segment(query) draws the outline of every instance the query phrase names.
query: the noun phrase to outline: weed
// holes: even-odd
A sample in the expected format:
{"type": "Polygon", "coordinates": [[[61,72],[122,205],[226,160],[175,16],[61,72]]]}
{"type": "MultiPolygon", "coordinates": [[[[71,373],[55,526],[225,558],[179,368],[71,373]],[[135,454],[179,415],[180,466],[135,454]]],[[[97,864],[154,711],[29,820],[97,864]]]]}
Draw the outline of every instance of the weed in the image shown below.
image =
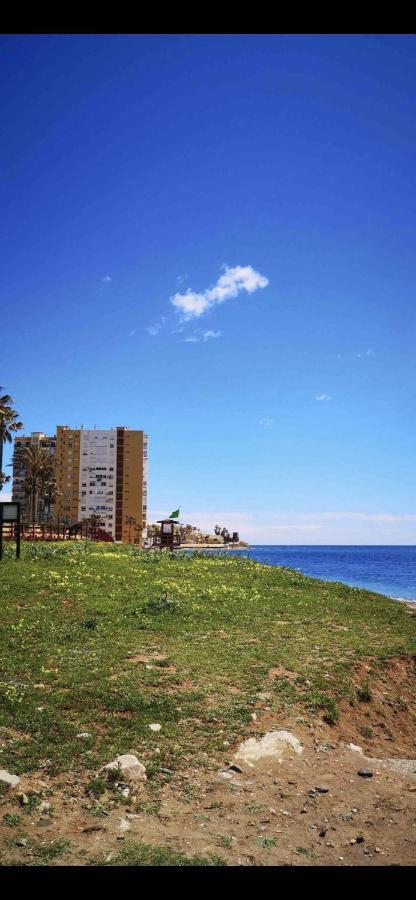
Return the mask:
{"type": "Polygon", "coordinates": [[[256,843],[263,849],[269,849],[275,846],[277,842],[275,838],[274,837],[260,836],[259,838],[258,836],[256,843]]]}
{"type": "MultiPolygon", "coordinates": [[[[181,853],[177,853],[167,846],[150,845],[145,843],[131,843],[125,845],[119,853],[110,861],[105,863],[105,865],[117,866],[152,866],[156,867],[177,866],[227,866],[226,861],[220,857],[214,854],[187,856],[181,853]]],[[[91,864],[98,865],[97,861],[91,864]]]]}
{"type": "Polygon", "coordinates": [[[98,800],[107,790],[107,785],[104,779],[98,776],[90,780],[87,785],[85,789],[87,794],[92,796],[98,800]]]}
{"type": "Polygon", "coordinates": [[[372,701],[372,695],[368,680],[364,681],[357,689],[357,696],[360,701],[366,703],[372,701]]]}
{"type": "Polygon", "coordinates": [[[234,840],[233,836],[224,835],[220,835],[218,838],[218,845],[223,848],[229,849],[233,846],[233,842],[234,840]]]}
{"type": "Polygon", "coordinates": [[[22,819],[20,815],[11,813],[6,813],[3,817],[4,822],[11,827],[17,826],[21,823],[22,819]]]}
{"type": "Polygon", "coordinates": [[[372,738],[374,733],[372,728],[368,726],[365,726],[361,727],[360,732],[363,737],[368,739],[372,738]]]}

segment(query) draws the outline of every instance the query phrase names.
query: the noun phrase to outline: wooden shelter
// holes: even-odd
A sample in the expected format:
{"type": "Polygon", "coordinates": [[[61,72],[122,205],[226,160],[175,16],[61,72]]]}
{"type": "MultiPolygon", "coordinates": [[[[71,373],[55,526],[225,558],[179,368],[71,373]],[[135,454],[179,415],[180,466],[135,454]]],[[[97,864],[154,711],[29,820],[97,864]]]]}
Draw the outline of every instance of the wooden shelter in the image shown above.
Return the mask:
{"type": "Polygon", "coordinates": [[[175,518],[167,518],[162,520],[158,520],[158,524],[160,524],[160,549],[168,549],[172,551],[175,548],[180,547],[181,543],[180,522],[175,518]],[[175,526],[178,526],[176,530],[175,532],[175,526]]]}

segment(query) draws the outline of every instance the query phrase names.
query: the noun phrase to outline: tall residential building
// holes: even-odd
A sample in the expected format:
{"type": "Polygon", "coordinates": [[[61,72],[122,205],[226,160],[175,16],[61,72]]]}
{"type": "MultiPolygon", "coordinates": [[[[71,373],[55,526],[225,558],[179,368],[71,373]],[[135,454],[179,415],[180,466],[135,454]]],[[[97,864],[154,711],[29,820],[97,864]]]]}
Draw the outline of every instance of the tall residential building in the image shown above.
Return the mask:
{"type": "Polygon", "coordinates": [[[93,513],[101,516],[104,530],[108,531],[116,541],[128,542],[132,529],[126,522],[126,517],[132,517],[136,520],[140,535],[146,527],[147,513],[147,470],[148,438],[144,432],[119,427],[108,430],[71,429],[67,426],[57,426],[55,456],[58,497],[54,510],[54,519],[58,518],[71,524],[89,518],[93,513]]]}
{"type": "MultiPolygon", "coordinates": [[[[23,484],[28,473],[25,465],[19,454],[15,452],[13,458],[13,500],[20,501],[21,507],[21,514],[24,521],[28,517],[30,501],[23,488],[23,484]]],[[[14,447],[15,451],[21,448],[32,446],[40,446],[48,452],[54,455],[56,446],[56,436],[47,436],[41,432],[32,432],[30,436],[17,436],[14,441],[14,447]]]]}

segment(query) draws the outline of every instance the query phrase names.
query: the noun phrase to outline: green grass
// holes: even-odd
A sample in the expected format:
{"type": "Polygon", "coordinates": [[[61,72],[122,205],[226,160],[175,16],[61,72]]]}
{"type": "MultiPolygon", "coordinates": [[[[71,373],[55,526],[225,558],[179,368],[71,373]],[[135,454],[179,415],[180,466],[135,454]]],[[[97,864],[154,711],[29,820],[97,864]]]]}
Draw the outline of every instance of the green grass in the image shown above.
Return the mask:
{"type": "MultiPolygon", "coordinates": [[[[226,866],[225,860],[215,854],[187,856],[181,853],[178,853],[166,846],[149,845],[149,844],[138,842],[125,845],[120,852],[104,865],[117,866],[199,866],[226,866]]],[[[100,864],[95,860],[94,865],[100,864]]]]}
{"type": "Polygon", "coordinates": [[[97,769],[118,754],[134,750],[146,766],[150,780],[164,768],[176,771],[186,755],[198,759],[200,765],[219,765],[225,754],[224,739],[232,745],[252,730],[251,716],[258,691],[272,691],[271,707],[282,714],[293,709],[299,717],[311,710],[334,724],[340,715],[340,703],[352,695],[351,670],[361,660],[372,657],[372,672],[388,657],[415,654],[415,619],[408,616],[403,604],[368,592],[310,579],[288,569],[266,567],[244,557],[143,553],[132,548],[83,543],[63,545],[23,545],[21,561],[14,560],[10,544],[0,565],[0,726],[14,730],[3,746],[2,766],[18,774],[41,768],[50,774],[87,768],[93,777],[88,790],[98,800],[103,788],[97,769]],[[268,671],[277,666],[294,673],[292,678],[268,679],[268,671]],[[149,723],[160,723],[161,732],[151,733],[149,723]],[[90,732],[91,739],[76,738],[80,732],[90,732]]]}

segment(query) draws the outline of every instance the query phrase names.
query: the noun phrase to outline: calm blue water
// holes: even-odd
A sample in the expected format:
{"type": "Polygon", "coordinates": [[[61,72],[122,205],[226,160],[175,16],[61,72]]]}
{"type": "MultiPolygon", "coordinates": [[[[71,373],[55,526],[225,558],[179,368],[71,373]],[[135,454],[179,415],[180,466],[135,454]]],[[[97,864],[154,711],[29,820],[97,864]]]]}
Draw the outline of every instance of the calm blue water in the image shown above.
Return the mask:
{"type": "Polygon", "coordinates": [[[271,565],[284,566],[300,570],[303,574],[328,581],[337,581],[397,598],[412,600],[416,601],[416,546],[293,546],[257,545],[243,551],[234,551],[249,556],[259,562],[271,565]]]}

